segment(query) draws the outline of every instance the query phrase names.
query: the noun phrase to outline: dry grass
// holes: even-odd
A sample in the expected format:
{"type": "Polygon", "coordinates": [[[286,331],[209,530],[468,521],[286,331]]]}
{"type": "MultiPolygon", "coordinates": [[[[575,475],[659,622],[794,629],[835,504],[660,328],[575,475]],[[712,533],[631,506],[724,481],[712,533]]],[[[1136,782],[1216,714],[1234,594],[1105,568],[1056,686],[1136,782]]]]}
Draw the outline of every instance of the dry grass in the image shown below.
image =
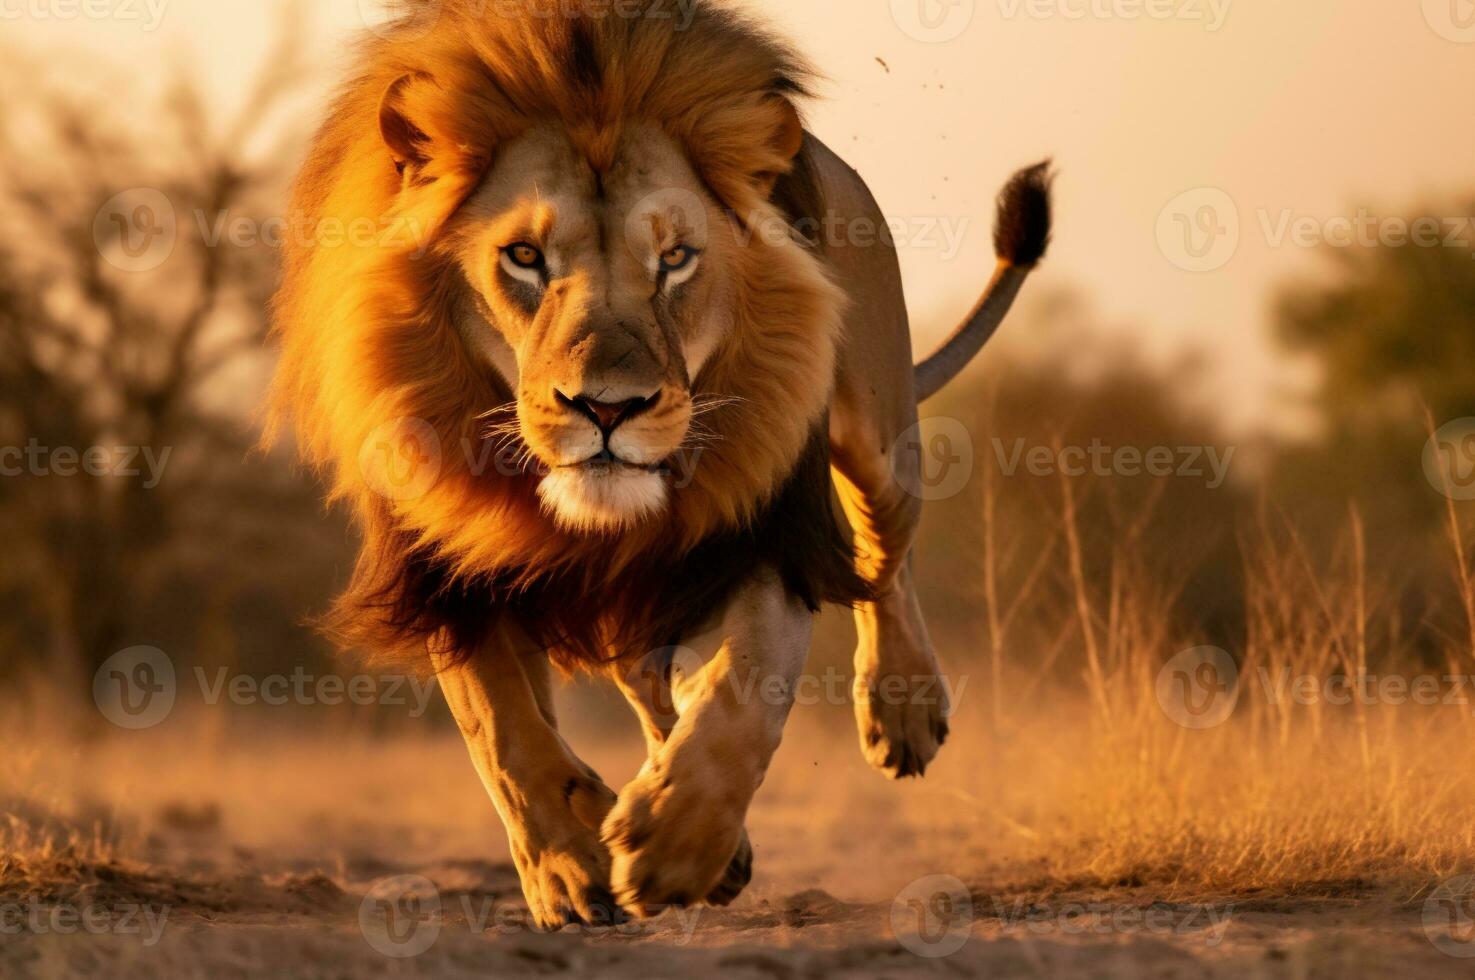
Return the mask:
{"type": "Polygon", "coordinates": [[[1361,517],[1350,509],[1344,540],[1333,554],[1318,562],[1289,524],[1266,505],[1243,541],[1247,634],[1232,647],[1238,675],[1238,702],[1227,722],[1201,731],[1174,723],[1158,698],[1159,672],[1170,655],[1208,641],[1184,615],[1174,584],[1149,570],[1136,543],[1157,502],[1150,494],[1124,518],[1105,555],[1089,553],[1079,525],[1080,489],[1060,479],[1058,531],[1046,552],[1017,569],[1017,592],[1001,596],[992,494],[985,488],[984,579],[993,665],[1020,620],[1060,624],[1041,661],[1029,670],[1015,663],[1006,695],[995,698],[995,722],[966,749],[989,761],[968,786],[957,787],[977,804],[979,827],[999,858],[1063,885],[1152,886],[1167,896],[1249,892],[1320,893],[1393,883],[1415,892],[1435,880],[1475,869],[1475,783],[1464,753],[1475,726],[1475,588],[1461,517],[1451,502],[1446,529],[1467,631],[1448,638],[1439,659],[1417,662],[1382,587],[1368,568],[1361,517]],[[1050,557],[1067,588],[1053,591],[1039,586],[1043,557],[1050,557]],[[1080,679],[1075,686],[1051,684],[1062,663],[1080,679]],[[1364,697],[1341,686],[1351,678],[1367,678],[1364,697]],[[1414,684],[1426,684],[1421,698],[1438,704],[1413,703],[1414,684]],[[1297,681],[1316,688],[1297,696],[1297,681]]]}
{"type": "MultiPolygon", "coordinates": [[[[1244,539],[1248,631],[1236,649],[1241,693],[1233,716],[1221,726],[1196,731],[1174,723],[1157,699],[1157,674],[1170,654],[1203,641],[1184,623],[1176,592],[1137,559],[1129,520],[1106,556],[1090,554],[1076,522],[1080,502],[1066,482],[1049,571],[1036,559],[1006,577],[991,550],[983,556],[990,656],[978,657],[979,678],[955,669],[955,736],[924,782],[888,785],[860,762],[846,705],[802,706],[749,822],[759,856],[756,898],[819,884],[851,899],[882,899],[912,879],[932,873],[959,874],[985,890],[1024,887],[1042,890],[1145,888],[1167,900],[1215,895],[1355,895],[1363,889],[1393,887],[1412,898],[1443,877],[1475,870],[1475,784],[1464,751],[1475,731],[1470,704],[1301,703],[1277,686],[1297,677],[1472,674],[1472,648],[1452,637],[1441,663],[1419,666],[1387,616],[1383,592],[1366,566],[1360,520],[1350,512],[1343,546],[1319,561],[1269,508],[1244,539]],[[1002,655],[1024,622],[1056,624],[1056,637],[1028,669],[1002,655]],[[1069,588],[1044,588],[1047,573],[1069,588]]],[[[346,881],[395,867],[468,859],[506,861],[505,840],[455,734],[427,723],[388,738],[312,714],[316,728],[234,720],[225,710],[179,714],[154,731],[80,741],[35,692],[31,711],[0,723],[0,891],[33,891],[88,866],[126,864],[216,873],[249,868],[266,873],[324,870],[346,881]]],[[[590,731],[577,702],[566,710],[572,741],[614,786],[633,774],[641,753],[636,732],[590,731]]],[[[1462,525],[1452,509],[1448,531],[1474,636],[1475,604],[1462,525]]],[[[1475,700],[1475,691],[1442,681],[1439,693],[1475,700]]]]}

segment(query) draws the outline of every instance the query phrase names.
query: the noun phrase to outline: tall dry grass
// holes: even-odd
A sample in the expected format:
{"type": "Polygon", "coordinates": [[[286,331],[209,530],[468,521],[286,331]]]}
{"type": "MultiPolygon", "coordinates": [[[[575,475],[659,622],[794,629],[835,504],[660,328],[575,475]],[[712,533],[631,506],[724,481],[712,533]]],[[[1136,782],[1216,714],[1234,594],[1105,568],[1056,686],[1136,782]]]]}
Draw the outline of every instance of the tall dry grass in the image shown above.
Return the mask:
{"type": "Polygon", "coordinates": [[[1103,887],[1142,885],[1182,894],[1217,892],[1333,893],[1391,881],[1416,892],[1431,881],[1475,869],[1475,778],[1466,755],[1475,727],[1475,589],[1465,528],[1451,499],[1445,534],[1466,632],[1443,636],[1438,658],[1421,660],[1378,570],[1369,568],[1362,517],[1350,507],[1343,536],[1329,555],[1316,556],[1291,522],[1265,502],[1239,538],[1245,599],[1243,636],[1205,636],[1180,598],[1180,585],[1145,562],[1139,543],[1158,500],[1150,490],[1125,509],[1113,534],[1093,552],[1081,525],[1083,486],[1063,476],[1056,487],[1057,523],[1040,554],[1017,566],[1013,592],[1000,585],[994,490],[984,486],[982,577],[990,649],[985,662],[994,677],[993,722],[980,740],[987,759],[968,797],[1007,863],[1034,869],[1043,882],[1103,887]],[[1171,655],[1203,643],[1225,647],[1237,670],[1238,702],[1224,723],[1198,730],[1177,723],[1158,697],[1158,675],[1171,655]],[[1055,624],[1032,666],[1009,656],[1018,623],[1055,624]],[[1046,566],[1064,585],[1040,584],[1046,566]]]}

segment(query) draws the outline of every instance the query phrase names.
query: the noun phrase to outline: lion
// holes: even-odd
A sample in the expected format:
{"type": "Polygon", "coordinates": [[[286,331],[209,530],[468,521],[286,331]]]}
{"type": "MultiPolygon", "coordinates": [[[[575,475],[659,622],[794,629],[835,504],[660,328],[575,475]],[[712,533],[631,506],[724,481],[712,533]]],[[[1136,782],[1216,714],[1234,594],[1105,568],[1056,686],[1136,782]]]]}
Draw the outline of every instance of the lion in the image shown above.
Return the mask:
{"type": "Polygon", "coordinates": [[[1051,178],[1044,164],[1021,171],[1000,195],[996,270],[976,309],[938,351],[914,369],[898,263],[889,241],[848,242],[833,229],[887,226],[864,181],[801,122],[815,75],[793,49],[722,3],[408,0],[397,24],[364,40],[354,70],[315,137],[292,193],[293,219],[311,232],[288,243],[273,323],[281,354],[273,397],[274,420],[290,419],[300,450],[354,513],[363,544],[350,584],[324,621],[339,642],[416,670],[433,670],[506,831],[533,920],[540,929],[655,914],[667,907],[732,901],[752,876],[745,815],[779,742],[806,659],[814,615],[826,603],[853,607],[858,630],[854,710],[865,757],[890,777],[921,776],[947,737],[949,708],[908,565],[920,513],[917,405],[958,373],[997,328],[1049,243],[1051,178]],[[564,741],[552,706],[551,669],[590,671],[615,683],[638,714],[649,751],[639,774],[616,794],[564,741]]]}

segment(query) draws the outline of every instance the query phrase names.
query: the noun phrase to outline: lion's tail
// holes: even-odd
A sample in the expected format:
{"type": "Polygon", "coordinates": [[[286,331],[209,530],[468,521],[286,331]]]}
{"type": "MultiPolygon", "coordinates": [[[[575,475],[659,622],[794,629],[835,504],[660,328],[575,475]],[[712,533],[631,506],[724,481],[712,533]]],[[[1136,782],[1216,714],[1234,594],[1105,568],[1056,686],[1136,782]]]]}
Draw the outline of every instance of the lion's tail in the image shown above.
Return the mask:
{"type": "Polygon", "coordinates": [[[994,247],[999,260],[993,278],[970,314],[938,349],[918,365],[915,372],[917,399],[921,402],[931,397],[960,373],[994,334],[1011,308],[1023,284],[1035,267],[1043,259],[1050,242],[1052,217],[1050,160],[1015,173],[999,195],[994,247]]]}

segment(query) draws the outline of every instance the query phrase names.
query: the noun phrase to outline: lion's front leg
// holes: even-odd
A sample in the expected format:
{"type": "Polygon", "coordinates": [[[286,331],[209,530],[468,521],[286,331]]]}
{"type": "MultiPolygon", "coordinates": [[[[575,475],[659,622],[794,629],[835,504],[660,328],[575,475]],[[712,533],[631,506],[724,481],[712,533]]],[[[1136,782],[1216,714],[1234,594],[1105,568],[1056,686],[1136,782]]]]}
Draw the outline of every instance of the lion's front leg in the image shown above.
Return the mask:
{"type": "Polygon", "coordinates": [[[616,797],[591,768],[576,758],[554,726],[546,657],[517,635],[501,629],[469,662],[451,667],[438,660],[439,681],[469,749],[474,764],[506,827],[512,855],[536,926],[550,930],[570,923],[611,924],[621,913],[609,890],[610,857],[598,834],[601,824],[616,797]]]}
{"type": "Polygon", "coordinates": [[[741,590],[722,613],[716,628],[690,640],[672,665],[670,692],[676,717],[665,739],[651,739],[651,754],[635,779],[625,786],[603,825],[603,837],[612,855],[612,887],[622,906],[639,916],[656,915],[665,908],[709,901],[720,903],[736,895],[728,873],[735,864],[748,868],[752,858],[744,830],[745,815],[779,744],[808,651],[812,628],[812,614],[784,590],[776,575],[763,572],[741,590]]]}

